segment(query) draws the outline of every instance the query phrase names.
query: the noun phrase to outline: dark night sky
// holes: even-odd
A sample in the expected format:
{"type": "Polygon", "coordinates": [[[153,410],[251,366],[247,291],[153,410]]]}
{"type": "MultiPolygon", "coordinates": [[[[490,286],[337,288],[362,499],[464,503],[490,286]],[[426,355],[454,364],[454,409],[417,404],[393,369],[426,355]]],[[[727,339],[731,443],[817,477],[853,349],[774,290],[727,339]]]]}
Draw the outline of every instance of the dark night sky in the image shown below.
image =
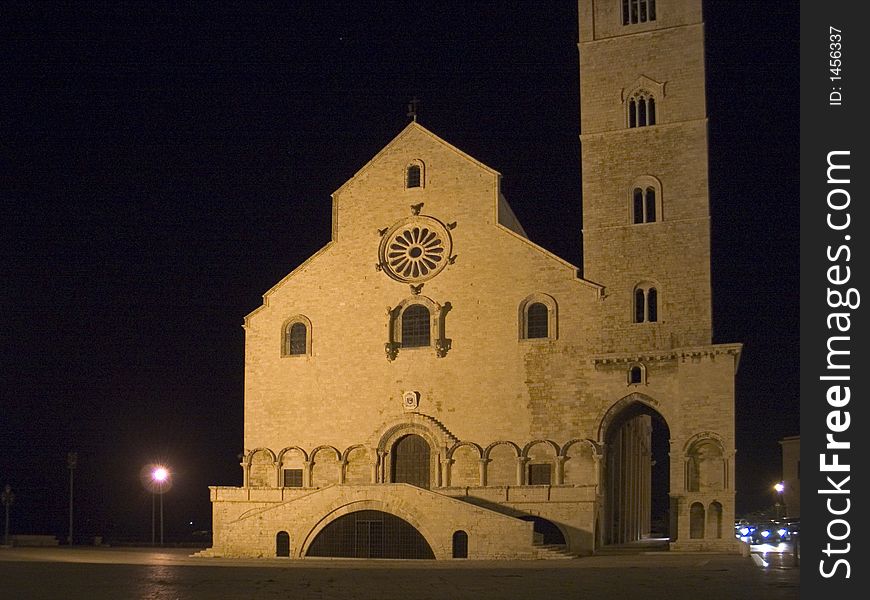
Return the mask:
{"type": "MultiPolygon", "coordinates": [[[[76,526],[78,535],[149,539],[151,499],[139,482],[139,469],[150,460],[166,459],[175,473],[175,486],[166,498],[167,537],[210,527],[209,484],[240,485],[239,455],[243,446],[243,317],[259,305],[262,293],[330,239],[330,195],[404,127],[406,103],[415,94],[423,100],[422,125],[503,174],[503,191],[532,239],[580,266],[580,189],[576,3],[571,0],[539,2],[356,2],[157,4],[152,2],[4,3],[0,11],[0,162],[2,221],[2,364],[0,396],[0,483],[13,485],[12,531],[66,535],[68,490],[67,451],[78,451],[76,526]]],[[[715,341],[746,344],[737,383],[738,511],[769,505],[781,462],[777,439],[798,433],[798,2],[716,2],[706,7],[715,341]]]]}

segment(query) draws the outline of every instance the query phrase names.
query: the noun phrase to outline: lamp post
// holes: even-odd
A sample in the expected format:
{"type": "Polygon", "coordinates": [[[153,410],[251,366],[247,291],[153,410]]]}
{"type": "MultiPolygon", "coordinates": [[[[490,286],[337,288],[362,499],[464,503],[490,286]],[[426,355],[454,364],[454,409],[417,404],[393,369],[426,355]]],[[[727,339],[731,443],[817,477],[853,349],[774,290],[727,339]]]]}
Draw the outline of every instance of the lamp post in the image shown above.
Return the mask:
{"type": "Polygon", "coordinates": [[[166,489],[166,485],[169,481],[170,475],[169,471],[166,467],[158,465],[154,467],[151,473],[151,479],[153,484],[152,493],[152,546],[155,541],[154,498],[155,493],[160,496],[159,504],[160,524],[160,546],[162,547],[164,543],[164,530],[163,507],[163,494],[166,489]]]}
{"type": "Polygon", "coordinates": [[[70,475],[69,480],[69,525],[67,541],[69,546],[73,546],[73,477],[74,471],[77,465],[77,453],[73,452],[69,452],[67,456],[67,463],[70,475]]]}
{"type": "Polygon", "coordinates": [[[778,493],[776,508],[777,506],[777,518],[780,519],[786,514],[785,509],[783,498],[784,487],[785,487],[783,482],[779,482],[774,485],[774,490],[778,493]]]}
{"type": "Polygon", "coordinates": [[[5,524],[4,545],[9,546],[9,508],[11,504],[13,504],[15,497],[10,485],[6,484],[0,498],[5,508],[5,524]]]}

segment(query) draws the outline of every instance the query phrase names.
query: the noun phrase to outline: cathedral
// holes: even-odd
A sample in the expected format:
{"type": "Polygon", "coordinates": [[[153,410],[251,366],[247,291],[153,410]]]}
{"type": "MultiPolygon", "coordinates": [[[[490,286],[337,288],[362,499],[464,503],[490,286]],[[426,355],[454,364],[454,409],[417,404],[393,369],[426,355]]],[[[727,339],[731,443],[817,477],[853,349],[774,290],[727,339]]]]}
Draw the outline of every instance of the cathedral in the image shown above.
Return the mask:
{"type": "Polygon", "coordinates": [[[213,545],[207,556],[474,559],[557,558],[591,554],[604,547],[654,537],[669,539],[671,550],[732,551],[734,511],[734,383],[742,345],[712,343],[709,209],[703,17],[698,0],[579,0],[579,22],[583,244],[582,269],[530,241],[500,190],[500,174],[413,121],[332,195],[332,240],[264,293],[262,305],[245,318],[244,454],[242,487],[212,487],[213,545]]]}

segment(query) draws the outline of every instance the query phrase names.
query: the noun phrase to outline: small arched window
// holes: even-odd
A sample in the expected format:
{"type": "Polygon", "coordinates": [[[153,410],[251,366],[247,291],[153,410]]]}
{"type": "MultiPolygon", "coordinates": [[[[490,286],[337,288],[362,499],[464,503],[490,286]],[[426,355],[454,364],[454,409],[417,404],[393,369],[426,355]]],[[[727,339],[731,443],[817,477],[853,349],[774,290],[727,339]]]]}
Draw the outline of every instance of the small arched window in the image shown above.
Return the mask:
{"type": "Polygon", "coordinates": [[[307,318],[300,315],[289,319],[284,326],[283,336],[282,353],[285,356],[305,356],[311,354],[310,323],[307,318]]]}
{"type": "Polygon", "coordinates": [[[644,377],[644,371],[642,367],[638,365],[633,365],[635,366],[630,367],[628,375],[628,383],[631,385],[642,384],[644,377]]]}
{"type": "Polygon", "coordinates": [[[421,187],[421,169],[419,165],[414,164],[407,167],[406,178],[406,188],[416,188],[421,187]]]}
{"type": "Polygon", "coordinates": [[[656,192],[655,188],[650,186],[645,188],[635,187],[632,192],[633,204],[633,220],[635,224],[656,222],[656,192]]]}
{"type": "Polygon", "coordinates": [[[630,222],[634,224],[652,223],[662,220],[661,182],[655,177],[650,175],[644,175],[636,178],[630,188],[630,222]]]}
{"type": "Polygon", "coordinates": [[[658,322],[658,293],[656,288],[647,284],[643,284],[636,287],[634,291],[634,323],[654,322],[658,322]]]}
{"type": "Polygon", "coordinates": [[[656,105],[655,100],[651,92],[645,89],[639,89],[630,97],[627,106],[627,122],[629,128],[642,127],[656,124],[656,105]]]}
{"type": "Polygon", "coordinates": [[[554,298],[544,293],[535,293],[524,299],[519,306],[519,338],[532,340],[539,339],[557,339],[557,306],[554,298]]]}
{"type": "Polygon", "coordinates": [[[307,334],[307,327],[302,323],[297,322],[291,325],[288,337],[288,354],[293,355],[305,354],[306,350],[307,334]]]}
{"type": "Polygon", "coordinates": [[[548,322],[548,310],[547,306],[539,302],[535,302],[528,307],[527,314],[527,338],[547,338],[549,333],[548,322]]]}
{"type": "Polygon", "coordinates": [[[401,346],[405,348],[429,346],[431,342],[431,314],[427,307],[420,304],[412,304],[405,309],[402,313],[401,320],[401,346]]]}

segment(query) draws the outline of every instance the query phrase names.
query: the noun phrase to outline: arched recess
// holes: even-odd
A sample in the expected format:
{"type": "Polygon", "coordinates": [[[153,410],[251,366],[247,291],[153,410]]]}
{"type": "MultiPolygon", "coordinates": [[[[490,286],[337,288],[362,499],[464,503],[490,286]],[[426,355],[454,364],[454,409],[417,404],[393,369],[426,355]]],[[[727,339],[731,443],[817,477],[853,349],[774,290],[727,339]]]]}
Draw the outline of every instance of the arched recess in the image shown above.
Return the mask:
{"type": "Polygon", "coordinates": [[[460,442],[450,449],[447,456],[452,460],[450,467],[450,476],[449,485],[453,487],[478,486],[481,484],[481,478],[480,467],[483,454],[482,448],[473,442],[460,442]]]}
{"type": "Polygon", "coordinates": [[[279,480],[282,487],[302,487],[307,485],[307,469],[308,457],[304,449],[295,446],[282,449],[278,456],[279,474],[279,480]]]}
{"type": "Polygon", "coordinates": [[[284,531],[279,531],[276,535],[276,557],[290,557],[290,537],[288,532],[284,531]]]}
{"type": "Polygon", "coordinates": [[[727,463],[723,446],[721,441],[714,433],[695,435],[686,445],[685,452],[686,474],[686,490],[690,492],[707,492],[724,490],[727,486],[727,463]]]}
{"type": "Polygon", "coordinates": [[[365,446],[357,445],[346,449],[343,456],[344,470],[344,478],[343,483],[350,484],[372,484],[372,459],[368,450],[365,446]]]}
{"type": "Polygon", "coordinates": [[[560,448],[554,442],[547,440],[536,440],[528,443],[523,449],[522,456],[525,460],[525,484],[530,485],[552,485],[557,483],[556,466],[560,448]]]}
{"type": "Polygon", "coordinates": [[[499,441],[491,444],[484,450],[484,457],[486,461],[486,486],[512,486],[519,485],[517,473],[518,458],[521,454],[521,450],[515,443],[507,441],[499,441]]]}
{"type": "Polygon", "coordinates": [[[248,462],[248,487],[273,487],[276,485],[275,476],[275,468],[276,462],[275,455],[267,448],[259,448],[249,453],[248,462]]]}
{"type": "Polygon", "coordinates": [[[600,420],[599,439],[603,441],[602,481],[604,490],[601,517],[603,522],[601,544],[621,544],[649,537],[666,537],[677,528],[671,520],[670,492],[670,433],[665,416],[660,413],[656,402],[645,394],[633,393],[616,402],[600,420]]]}
{"type": "Polygon", "coordinates": [[[324,487],[335,484],[340,483],[341,454],[334,446],[320,446],[312,451],[311,456],[311,487],[324,487]]]}
{"type": "Polygon", "coordinates": [[[454,559],[459,558],[468,558],[468,535],[465,531],[459,530],[454,532],[452,539],[452,556],[454,559]]]}
{"type": "MultiPolygon", "coordinates": [[[[401,506],[387,506],[383,501],[370,499],[350,503],[338,507],[323,517],[312,527],[300,546],[299,557],[312,556],[312,547],[314,542],[326,528],[344,517],[355,513],[368,512],[375,512],[389,514],[405,522],[419,534],[431,553],[432,547],[430,540],[434,539],[432,532],[413,515],[401,506]]],[[[356,532],[348,533],[355,538],[356,532]]],[[[434,559],[434,555],[427,557],[434,559]]]]}
{"type": "Polygon", "coordinates": [[[714,539],[718,539],[722,538],[723,532],[723,509],[721,503],[714,501],[708,506],[707,515],[706,537],[714,539]]]}
{"type": "Polygon", "coordinates": [[[595,443],[587,439],[574,439],[565,444],[560,452],[563,462],[563,483],[570,485],[595,485],[599,482],[598,469],[600,454],[600,450],[595,443]]]}
{"type": "Polygon", "coordinates": [[[703,504],[699,502],[694,502],[690,507],[690,539],[703,539],[705,532],[705,510],[703,504]]]}

